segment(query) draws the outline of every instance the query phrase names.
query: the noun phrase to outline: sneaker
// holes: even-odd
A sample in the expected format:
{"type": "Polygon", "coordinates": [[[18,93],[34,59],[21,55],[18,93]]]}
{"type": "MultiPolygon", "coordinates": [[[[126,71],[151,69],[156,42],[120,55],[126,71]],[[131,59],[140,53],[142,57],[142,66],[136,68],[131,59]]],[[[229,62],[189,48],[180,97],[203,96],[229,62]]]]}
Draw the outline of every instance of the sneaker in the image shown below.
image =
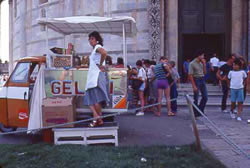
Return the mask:
{"type": "Polygon", "coordinates": [[[225,109],[226,110],[222,110],[223,113],[228,113],[229,111],[225,109]]]}
{"type": "Polygon", "coordinates": [[[237,121],[242,121],[241,117],[237,117],[237,121]]]}
{"type": "Polygon", "coordinates": [[[136,113],[136,116],[143,116],[144,114],[144,112],[140,112],[136,113]]]}
{"type": "Polygon", "coordinates": [[[235,108],[233,111],[234,114],[237,114],[237,110],[235,108]]]}
{"type": "Polygon", "coordinates": [[[230,114],[232,119],[235,119],[236,117],[234,113],[232,113],[230,114]]]}

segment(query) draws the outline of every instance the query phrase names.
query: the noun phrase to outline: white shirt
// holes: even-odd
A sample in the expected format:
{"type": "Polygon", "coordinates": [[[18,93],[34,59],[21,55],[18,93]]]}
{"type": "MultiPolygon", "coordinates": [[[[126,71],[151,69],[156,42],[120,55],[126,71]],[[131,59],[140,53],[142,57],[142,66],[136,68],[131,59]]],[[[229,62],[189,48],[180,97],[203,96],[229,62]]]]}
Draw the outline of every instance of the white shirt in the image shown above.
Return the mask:
{"type": "Polygon", "coordinates": [[[146,68],[147,72],[147,76],[150,80],[151,79],[154,77],[154,73],[152,67],[151,66],[148,68],[146,68]]]}
{"type": "Polygon", "coordinates": [[[247,79],[247,73],[246,75],[245,71],[241,70],[239,71],[230,71],[228,75],[228,78],[231,79],[230,82],[230,88],[233,89],[240,89],[244,88],[243,82],[246,77],[247,79]]]}
{"type": "Polygon", "coordinates": [[[136,77],[140,78],[141,77],[144,82],[147,78],[146,73],[144,69],[145,68],[141,68],[137,71],[139,71],[138,74],[138,76],[136,77]]]}
{"type": "MultiPolygon", "coordinates": [[[[101,59],[101,55],[98,51],[97,53],[97,49],[102,48],[104,48],[99,44],[97,44],[94,48],[93,52],[92,52],[90,57],[92,57],[92,58],[95,63],[96,64],[100,64],[101,59]]],[[[105,61],[104,60],[103,65],[105,65],[105,61]]]]}
{"type": "Polygon", "coordinates": [[[220,67],[227,63],[228,62],[222,61],[221,60],[218,64],[218,67],[220,67]]]}
{"type": "Polygon", "coordinates": [[[218,67],[219,59],[216,57],[214,57],[210,59],[210,63],[211,63],[213,67],[218,67]]]}
{"type": "Polygon", "coordinates": [[[93,88],[95,88],[97,86],[99,74],[100,70],[98,66],[95,64],[100,64],[101,54],[96,51],[99,48],[104,48],[99,44],[95,46],[89,58],[90,62],[89,68],[88,71],[87,79],[85,89],[86,90],[93,88]]]}

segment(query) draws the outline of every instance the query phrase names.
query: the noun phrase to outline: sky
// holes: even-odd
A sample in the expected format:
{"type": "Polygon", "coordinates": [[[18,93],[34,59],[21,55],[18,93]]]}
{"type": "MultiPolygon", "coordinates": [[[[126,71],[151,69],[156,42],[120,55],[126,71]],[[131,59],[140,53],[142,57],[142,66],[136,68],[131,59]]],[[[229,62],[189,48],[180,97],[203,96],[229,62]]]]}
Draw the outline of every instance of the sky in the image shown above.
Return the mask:
{"type": "Polygon", "coordinates": [[[0,41],[1,43],[0,54],[0,58],[3,60],[1,61],[9,60],[9,22],[8,24],[9,16],[9,9],[8,5],[9,5],[7,0],[6,0],[2,2],[1,7],[1,37],[0,41]]]}

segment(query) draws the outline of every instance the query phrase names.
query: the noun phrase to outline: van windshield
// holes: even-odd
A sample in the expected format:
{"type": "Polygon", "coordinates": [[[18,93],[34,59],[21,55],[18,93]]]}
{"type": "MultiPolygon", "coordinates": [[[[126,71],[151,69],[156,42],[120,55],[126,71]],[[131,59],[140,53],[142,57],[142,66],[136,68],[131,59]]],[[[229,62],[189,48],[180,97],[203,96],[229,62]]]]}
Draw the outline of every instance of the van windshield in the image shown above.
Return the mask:
{"type": "Polygon", "coordinates": [[[19,83],[27,83],[28,81],[28,77],[29,73],[30,63],[19,63],[15,69],[15,70],[12,75],[10,80],[12,81],[10,82],[19,83]]]}

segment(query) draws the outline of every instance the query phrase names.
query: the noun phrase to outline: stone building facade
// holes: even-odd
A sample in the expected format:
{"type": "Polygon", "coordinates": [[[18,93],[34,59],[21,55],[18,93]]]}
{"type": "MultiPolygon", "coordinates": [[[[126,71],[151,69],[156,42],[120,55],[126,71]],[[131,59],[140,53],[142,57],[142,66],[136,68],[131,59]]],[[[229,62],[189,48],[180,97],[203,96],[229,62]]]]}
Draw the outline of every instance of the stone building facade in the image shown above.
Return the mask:
{"type": "MultiPolygon", "coordinates": [[[[128,64],[134,64],[137,59],[157,59],[161,56],[167,56],[172,60],[178,62],[179,68],[185,58],[192,56],[195,49],[206,48],[208,53],[216,52],[220,55],[221,59],[225,58],[229,53],[238,53],[248,59],[250,45],[249,40],[250,31],[249,24],[249,0],[9,0],[10,8],[10,68],[11,70],[16,59],[27,56],[42,55],[46,53],[46,30],[36,22],[38,18],[48,17],[49,18],[84,15],[91,16],[105,16],[109,17],[125,15],[134,17],[137,23],[137,32],[136,36],[127,38],[128,59],[128,64]]],[[[104,45],[108,52],[114,59],[122,55],[122,41],[121,37],[113,35],[104,35],[104,45]]],[[[66,38],[66,45],[69,41],[75,45],[76,52],[83,55],[87,55],[91,50],[86,35],[73,35],[66,38]]],[[[49,32],[49,48],[55,47],[64,47],[64,43],[63,36],[51,30],[49,32]]]]}

